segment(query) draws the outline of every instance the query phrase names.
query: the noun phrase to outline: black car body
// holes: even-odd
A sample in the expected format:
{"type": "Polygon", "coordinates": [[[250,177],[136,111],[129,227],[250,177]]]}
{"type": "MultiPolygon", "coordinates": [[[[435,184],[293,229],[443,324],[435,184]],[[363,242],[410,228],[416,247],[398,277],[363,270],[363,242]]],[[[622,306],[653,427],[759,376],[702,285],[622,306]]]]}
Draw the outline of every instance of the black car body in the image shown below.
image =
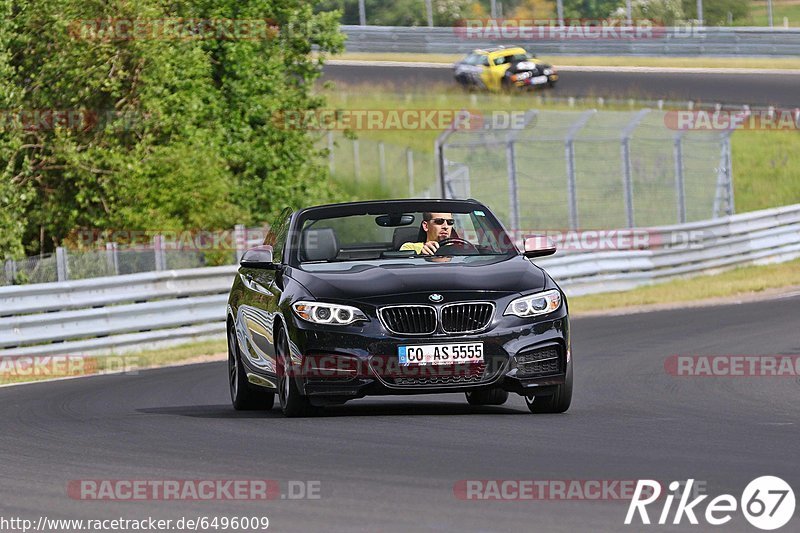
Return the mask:
{"type": "Polygon", "coordinates": [[[553,253],[556,248],[540,247],[521,254],[490,210],[475,200],[394,200],[330,205],[284,212],[271,228],[270,245],[246,251],[230,293],[227,312],[231,398],[236,409],[272,408],[276,391],[285,415],[294,416],[309,414],[324,406],[366,396],[465,392],[470,404],[502,404],[510,391],[525,396],[531,412],[563,412],[570,406],[572,373],[567,302],[558,285],[529,258],[553,253]],[[444,241],[434,257],[399,250],[403,242],[417,240],[422,212],[449,212],[461,222],[456,227],[472,228],[469,242],[449,246],[461,238],[444,241]]]}

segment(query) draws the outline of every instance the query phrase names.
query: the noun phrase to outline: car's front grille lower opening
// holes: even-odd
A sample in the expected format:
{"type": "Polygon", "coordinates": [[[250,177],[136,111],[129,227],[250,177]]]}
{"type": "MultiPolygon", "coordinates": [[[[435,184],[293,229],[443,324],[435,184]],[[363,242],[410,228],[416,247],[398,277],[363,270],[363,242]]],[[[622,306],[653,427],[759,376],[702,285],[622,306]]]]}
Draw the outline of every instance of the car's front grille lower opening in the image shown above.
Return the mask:
{"type": "Polygon", "coordinates": [[[389,383],[400,386],[448,385],[480,383],[485,379],[486,369],[485,363],[463,365],[411,366],[402,368],[392,375],[385,376],[385,380],[389,383]]]}
{"type": "Polygon", "coordinates": [[[516,365],[517,371],[516,376],[519,378],[526,378],[539,377],[563,373],[563,366],[560,347],[555,346],[546,347],[524,352],[516,355],[516,365]]]}

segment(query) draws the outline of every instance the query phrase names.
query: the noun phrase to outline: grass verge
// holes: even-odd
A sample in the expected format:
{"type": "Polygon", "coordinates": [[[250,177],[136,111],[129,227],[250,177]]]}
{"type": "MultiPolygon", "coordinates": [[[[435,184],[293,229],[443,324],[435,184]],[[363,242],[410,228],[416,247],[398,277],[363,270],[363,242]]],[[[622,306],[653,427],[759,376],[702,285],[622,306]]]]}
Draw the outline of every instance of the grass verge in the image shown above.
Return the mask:
{"type": "Polygon", "coordinates": [[[88,356],[82,357],[72,356],[67,360],[59,356],[53,356],[49,359],[39,358],[38,364],[31,365],[28,358],[0,358],[0,385],[15,383],[38,381],[55,378],[118,372],[134,372],[141,369],[161,367],[181,363],[201,362],[213,360],[223,357],[226,352],[226,341],[222,339],[183,344],[176,346],[112,356],[88,356]]]}
{"type": "MultiPolygon", "coordinates": [[[[730,68],[753,69],[800,69],[800,59],[793,57],[782,58],[736,57],[674,57],[652,56],[588,56],[553,55],[539,57],[544,61],[549,62],[556,66],[599,66],[689,68],[730,68]]],[[[389,61],[412,62],[453,63],[463,58],[464,54],[389,53],[362,53],[350,52],[331,58],[338,59],[362,61],[389,61]]],[[[535,53],[535,49],[529,50],[535,53]]]]}
{"type": "Polygon", "coordinates": [[[578,315],[582,313],[660,304],[676,304],[694,302],[717,298],[732,297],[762,292],[766,290],[800,285],[800,259],[784,263],[759,266],[748,266],[713,275],[706,275],[685,279],[678,279],[621,292],[607,293],[574,297],[569,299],[570,311],[578,315]]]}

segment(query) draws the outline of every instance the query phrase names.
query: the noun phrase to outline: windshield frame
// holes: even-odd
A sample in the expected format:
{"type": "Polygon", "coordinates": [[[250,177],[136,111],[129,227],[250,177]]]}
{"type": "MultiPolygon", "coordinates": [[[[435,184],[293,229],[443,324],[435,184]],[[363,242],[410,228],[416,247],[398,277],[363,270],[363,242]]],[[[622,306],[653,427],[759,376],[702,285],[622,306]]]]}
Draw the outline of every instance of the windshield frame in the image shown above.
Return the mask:
{"type": "MultiPolygon", "coordinates": [[[[482,212],[488,226],[498,228],[498,237],[509,244],[508,253],[480,254],[489,257],[498,257],[519,255],[520,251],[502,223],[485,204],[472,200],[460,200],[434,199],[432,200],[402,200],[372,201],[324,205],[299,210],[292,219],[291,229],[287,243],[287,252],[284,259],[289,266],[297,267],[310,262],[304,262],[300,260],[301,235],[304,227],[308,221],[319,220],[359,215],[372,215],[399,214],[413,212],[444,212],[469,213],[477,211],[482,212]]],[[[397,259],[402,259],[410,257],[421,257],[417,254],[409,254],[397,259]]],[[[381,260],[391,261],[395,258],[385,258],[381,260]]]]}

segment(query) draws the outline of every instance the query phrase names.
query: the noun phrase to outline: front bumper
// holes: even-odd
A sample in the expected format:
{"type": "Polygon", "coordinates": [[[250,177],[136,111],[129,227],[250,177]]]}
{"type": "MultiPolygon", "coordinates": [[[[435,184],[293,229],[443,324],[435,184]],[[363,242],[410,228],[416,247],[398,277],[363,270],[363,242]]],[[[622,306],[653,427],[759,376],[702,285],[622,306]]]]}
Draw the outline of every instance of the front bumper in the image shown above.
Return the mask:
{"type": "Polygon", "coordinates": [[[554,313],[535,320],[504,317],[501,322],[483,333],[470,335],[433,335],[422,338],[392,335],[376,321],[344,331],[332,327],[322,328],[294,318],[290,327],[291,351],[293,355],[293,376],[300,390],[318,404],[337,403],[370,395],[390,395],[465,392],[496,387],[524,395],[552,394],[554,387],[564,383],[567,370],[571,364],[568,315],[563,307],[554,313]],[[467,364],[415,367],[399,365],[398,347],[403,345],[483,342],[484,349],[484,365],[467,364]]]}

